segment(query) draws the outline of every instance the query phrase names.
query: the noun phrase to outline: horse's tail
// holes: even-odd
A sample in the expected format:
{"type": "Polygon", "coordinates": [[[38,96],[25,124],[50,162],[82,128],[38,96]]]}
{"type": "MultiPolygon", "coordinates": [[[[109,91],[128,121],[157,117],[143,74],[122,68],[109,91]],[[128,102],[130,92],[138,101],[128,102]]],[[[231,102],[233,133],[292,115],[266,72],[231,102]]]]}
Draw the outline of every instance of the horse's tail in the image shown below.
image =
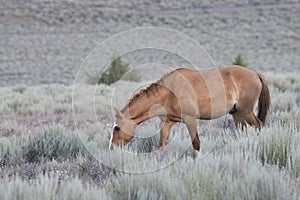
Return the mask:
{"type": "Polygon", "coordinates": [[[269,111],[271,102],[270,98],[270,94],[266,79],[265,78],[263,74],[257,73],[260,80],[262,84],[262,89],[259,97],[258,106],[258,112],[257,116],[261,121],[263,124],[264,126],[265,124],[267,115],[269,111]]]}

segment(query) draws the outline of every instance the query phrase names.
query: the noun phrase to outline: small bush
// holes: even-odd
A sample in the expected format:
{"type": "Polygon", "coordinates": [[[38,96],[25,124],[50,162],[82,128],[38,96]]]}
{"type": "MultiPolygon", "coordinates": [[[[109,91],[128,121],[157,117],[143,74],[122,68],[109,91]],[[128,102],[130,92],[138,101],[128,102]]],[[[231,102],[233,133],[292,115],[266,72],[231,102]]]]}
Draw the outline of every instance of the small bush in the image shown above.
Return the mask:
{"type": "Polygon", "coordinates": [[[159,135],[155,135],[155,136],[144,138],[140,138],[136,139],[136,147],[134,148],[136,152],[141,153],[149,153],[155,151],[157,148],[158,143],[159,139],[159,135]]]}
{"type": "Polygon", "coordinates": [[[246,67],[248,67],[248,64],[243,60],[242,55],[240,52],[235,58],[232,64],[235,65],[246,67]]]}
{"type": "Polygon", "coordinates": [[[13,153],[14,155],[14,148],[13,146],[7,137],[4,137],[0,138],[0,167],[7,165],[9,161],[11,156],[12,156],[13,153]]]}
{"type": "Polygon", "coordinates": [[[134,140],[127,145],[129,151],[135,152],[138,153],[149,153],[154,151],[157,150],[159,138],[160,138],[160,135],[155,128],[151,128],[147,126],[143,127],[139,127],[138,131],[143,134],[137,135],[135,136],[138,136],[134,138],[134,140]]]}
{"type": "Polygon", "coordinates": [[[25,162],[40,162],[50,160],[63,160],[72,158],[76,158],[80,154],[85,153],[85,148],[82,143],[80,139],[77,135],[71,134],[65,134],[63,129],[58,127],[53,127],[55,128],[46,129],[36,135],[29,137],[29,143],[24,145],[21,149],[19,153],[25,162]]]}
{"type": "Polygon", "coordinates": [[[276,131],[274,126],[274,128],[275,132],[270,132],[262,134],[259,139],[256,151],[257,156],[263,165],[267,164],[276,165],[280,168],[286,167],[290,167],[288,165],[292,156],[291,151],[299,145],[294,136],[293,133],[296,130],[291,126],[289,127],[288,125],[284,125],[281,127],[277,127],[276,131]]]}
{"type": "Polygon", "coordinates": [[[104,71],[101,71],[95,75],[91,75],[87,74],[89,78],[88,81],[89,84],[105,84],[110,85],[116,82],[122,78],[123,78],[123,80],[133,81],[137,82],[140,81],[140,77],[137,71],[133,70],[129,73],[129,64],[122,61],[120,56],[117,56],[113,58],[111,63],[107,70],[103,72],[104,71]]]}

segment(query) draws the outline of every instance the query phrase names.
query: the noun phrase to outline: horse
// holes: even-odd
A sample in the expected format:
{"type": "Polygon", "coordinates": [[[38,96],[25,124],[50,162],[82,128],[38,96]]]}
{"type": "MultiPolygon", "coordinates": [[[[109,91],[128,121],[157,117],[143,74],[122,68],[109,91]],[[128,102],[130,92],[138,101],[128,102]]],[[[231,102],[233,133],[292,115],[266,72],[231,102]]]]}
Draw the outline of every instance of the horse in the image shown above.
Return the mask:
{"type": "Polygon", "coordinates": [[[247,127],[246,123],[260,130],[265,124],[267,115],[270,108],[270,95],[268,86],[265,77],[261,74],[244,67],[234,65],[201,71],[183,68],[179,68],[167,74],[157,81],[133,96],[122,110],[115,109],[115,123],[113,127],[109,145],[110,150],[114,146],[125,146],[134,136],[134,129],[141,123],[153,117],[158,117],[161,119],[160,126],[160,137],[158,145],[159,148],[166,146],[172,126],[178,122],[185,123],[192,141],[193,148],[197,151],[200,151],[200,141],[197,130],[196,123],[196,119],[209,120],[218,118],[229,113],[233,116],[235,127],[243,129],[247,127]],[[255,115],[255,110],[257,104],[257,115],[255,115]]]}

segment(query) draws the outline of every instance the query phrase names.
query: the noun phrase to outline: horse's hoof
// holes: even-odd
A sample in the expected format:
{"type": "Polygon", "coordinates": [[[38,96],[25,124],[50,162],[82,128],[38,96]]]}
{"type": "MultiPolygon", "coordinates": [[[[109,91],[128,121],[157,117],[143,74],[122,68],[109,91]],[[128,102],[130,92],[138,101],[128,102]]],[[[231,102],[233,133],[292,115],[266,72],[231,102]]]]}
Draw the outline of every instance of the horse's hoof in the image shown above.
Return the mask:
{"type": "Polygon", "coordinates": [[[197,151],[200,151],[200,143],[196,141],[193,141],[192,144],[193,144],[193,148],[197,151]]]}

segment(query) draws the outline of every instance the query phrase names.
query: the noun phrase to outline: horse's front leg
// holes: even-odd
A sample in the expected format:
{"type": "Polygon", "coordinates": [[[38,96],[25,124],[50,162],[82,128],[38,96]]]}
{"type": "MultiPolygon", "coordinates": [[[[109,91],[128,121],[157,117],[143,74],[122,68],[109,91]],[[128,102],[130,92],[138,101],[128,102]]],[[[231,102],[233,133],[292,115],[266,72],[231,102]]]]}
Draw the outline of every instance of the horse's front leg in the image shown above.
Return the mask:
{"type": "Polygon", "coordinates": [[[170,135],[170,131],[172,127],[176,122],[175,122],[168,120],[161,120],[160,125],[160,135],[159,146],[158,144],[159,148],[160,148],[166,145],[168,139],[170,135]]]}
{"type": "Polygon", "coordinates": [[[184,119],[184,123],[185,123],[188,129],[192,142],[192,144],[195,150],[200,151],[200,141],[197,130],[197,126],[196,119],[191,117],[188,117],[184,119]]]}

